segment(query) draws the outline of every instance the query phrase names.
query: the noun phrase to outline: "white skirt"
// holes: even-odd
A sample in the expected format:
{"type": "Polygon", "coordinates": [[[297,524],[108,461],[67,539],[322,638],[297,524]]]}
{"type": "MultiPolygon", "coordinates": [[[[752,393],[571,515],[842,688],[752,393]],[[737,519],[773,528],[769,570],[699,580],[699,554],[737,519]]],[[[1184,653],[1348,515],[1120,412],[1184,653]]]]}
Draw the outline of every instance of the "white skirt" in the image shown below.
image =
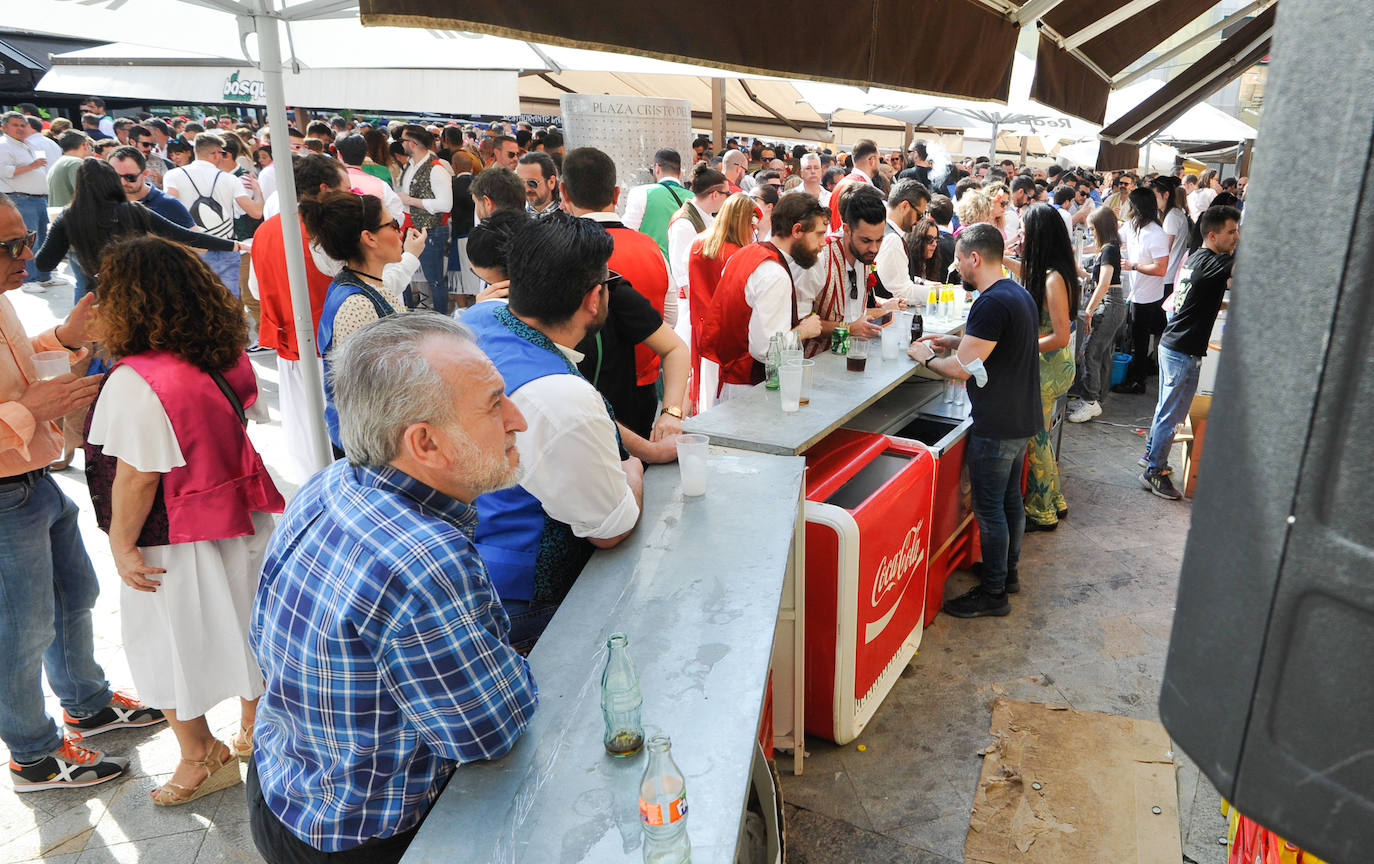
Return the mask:
{"type": "Polygon", "coordinates": [[[197,718],[220,702],[233,697],[255,699],[265,691],[262,675],[248,644],[249,620],[263,558],[274,524],[271,514],[253,513],[254,536],[141,548],[146,565],[166,569],[157,592],[140,592],[123,583],[121,590],[121,613],[124,647],[136,690],[143,702],[157,708],[176,710],[179,721],[197,718]]]}

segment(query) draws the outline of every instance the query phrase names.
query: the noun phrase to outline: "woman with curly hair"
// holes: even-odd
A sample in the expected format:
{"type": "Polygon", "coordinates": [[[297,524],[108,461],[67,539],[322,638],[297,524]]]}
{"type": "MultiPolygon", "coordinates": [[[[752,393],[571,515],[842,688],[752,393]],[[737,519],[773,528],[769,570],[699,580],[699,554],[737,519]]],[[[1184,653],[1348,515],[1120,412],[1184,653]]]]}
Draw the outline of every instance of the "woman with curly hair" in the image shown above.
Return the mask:
{"type": "Polygon", "coordinates": [[[257,383],[245,350],[249,333],[242,308],[208,266],[187,247],[147,235],[118,242],[106,249],[100,272],[101,300],[97,319],[106,353],[119,359],[103,383],[87,425],[87,479],[99,525],[106,531],[121,580],[121,632],[132,677],[143,699],[163,709],[180,747],[181,759],[169,780],[151,794],[157,806],[180,805],[241,781],[236,759],[252,753],[252,725],[264,682],[248,644],[248,622],[263,554],[283,501],[246,432],[248,414],[265,421],[265,412],[256,409],[257,383]],[[240,730],[227,745],[210,732],[204,714],[218,702],[240,698],[240,730]]]}

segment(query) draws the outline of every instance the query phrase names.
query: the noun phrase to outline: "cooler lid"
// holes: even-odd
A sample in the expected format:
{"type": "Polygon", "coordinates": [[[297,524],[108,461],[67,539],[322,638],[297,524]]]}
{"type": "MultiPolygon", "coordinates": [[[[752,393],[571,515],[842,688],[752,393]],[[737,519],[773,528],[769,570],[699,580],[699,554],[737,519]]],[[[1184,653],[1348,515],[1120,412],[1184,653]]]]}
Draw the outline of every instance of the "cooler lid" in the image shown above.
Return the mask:
{"type": "Polygon", "coordinates": [[[812,501],[824,502],[852,510],[868,498],[890,478],[905,468],[914,459],[932,459],[924,449],[895,441],[883,434],[844,429],[838,429],[807,451],[806,498],[812,501]]]}

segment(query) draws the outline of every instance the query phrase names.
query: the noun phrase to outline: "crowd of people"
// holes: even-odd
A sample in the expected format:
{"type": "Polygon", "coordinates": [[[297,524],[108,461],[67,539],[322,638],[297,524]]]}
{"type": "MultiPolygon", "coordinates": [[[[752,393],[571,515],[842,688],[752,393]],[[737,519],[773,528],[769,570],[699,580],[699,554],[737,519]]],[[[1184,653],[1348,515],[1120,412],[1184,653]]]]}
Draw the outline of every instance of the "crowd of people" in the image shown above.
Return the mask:
{"type": "Polygon", "coordinates": [[[1160,390],[1139,480],[1158,497],[1178,499],[1166,461],[1229,283],[1244,184],[1186,173],[1143,177],[970,159],[936,166],[924,141],[886,155],[870,140],[843,153],[697,138],[689,156],[668,147],[653,155],[654,182],[621,192],[615,160],[595,147],[566,148],[558,130],[319,119],[289,130],[291,164],[272,162],[270,134],[228,116],[202,120],[108,117],[93,96],[76,130],[18,111],[0,115],[0,291],[53,289],[63,259],[74,274],[75,309],[59,327],[29,338],[2,296],[0,322],[10,352],[0,359],[0,639],[14,651],[0,682],[0,727],[16,792],[95,785],[121,775],[126,764],[83,743],[98,732],[168,722],[181,757],[152,803],[178,806],[246,778],[254,841],[268,861],[397,860],[456,764],[505,754],[539,705],[527,655],[594,552],[622,543],[640,522],[646,463],[673,461],[683,419],[762,382],[770,343],[784,333],[811,356],[827,349],[837,328],[860,340],[879,336],[886,312],[923,304],[931,286],[955,284],[973,301],[963,335],[922,337],[908,355],[939,377],[971,382],[972,424],[966,458],[982,549],[975,588],[943,605],[956,618],[1009,614],[1024,532],[1053,529],[1068,513],[1049,430],[1056,406],[1071,393],[1070,421],[1091,421],[1109,392],[1138,395],[1156,373],[1160,390]],[[77,506],[51,480],[82,446],[91,500],[120,574],[124,647],[139,698],[111,691],[94,657],[90,612],[99,588],[76,523],[77,506]],[[298,196],[312,319],[324,369],[329,452],[318,452],[289,291],[277,172],[289,169],[298,196]],[[249,353],[275,351],[288,472],[302,487],[288,505],[247,436],[248,422],[265,420],[249,353]],[[237,697],[240,726],[226,743],[208,728],[206,710],[237,697]],[[63,352],[73,372],[42,380],[32,363],[35,352],[63,352]],[[1124,383],[1108,387],[1113,347],[1126,341],[1134,358],[1124,383]],[[43,709],[43,672],[63,705],[65,735],[43,709]]]}

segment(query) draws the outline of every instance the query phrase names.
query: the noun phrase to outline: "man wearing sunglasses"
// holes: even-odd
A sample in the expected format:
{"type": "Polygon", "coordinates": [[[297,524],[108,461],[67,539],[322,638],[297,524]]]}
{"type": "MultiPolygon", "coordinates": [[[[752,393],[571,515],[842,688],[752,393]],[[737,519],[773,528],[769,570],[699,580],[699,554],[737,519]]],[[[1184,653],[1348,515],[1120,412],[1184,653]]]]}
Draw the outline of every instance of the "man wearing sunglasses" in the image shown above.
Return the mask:
{"type": "Polygon", "coordinates": [[[538,217],[558,210],[560,206],[558,191],[559,178],[554,161],[546,152],[530,152],[519,157],[515,170],[524,187],[526,196],[526,210],[531,216],[538,217]]]}
{"type": "Polygon", "coordinates": [[[137,125],[130,128],[129,135],[129,145],[138,149],[143,156],[148,173],[148,181],[160,190],[163,184],[163,179],[170,167],[158,152],[156,142],[153,131],[145,126],[137,125]]]}
{"type": "Polygon", "coordinates": [[[6,601],[0,605],[0,644],[5,645],[5,662],[0,665],[0,735],[11,754],[10,775],[16,792],[91,786],[113,779],[124,771],[124,760],[110,759],[64,735],[45,710],[41,681],[45,670],[50,686],[62,703],[67,726],[87,733],[160,723],[162,714],[110,691],[104,672],[93,657],[92,610],[99,588],[78,527],[78,508],[53,482],[46,467],[63,455],[63,436],[54,421],[94,401],[101,377],[66,374],[38,381],[32,361],[35,351],[65,351],[73,361],[86,355],[71,348],[87,341],[94,297],[84,298],[63,323],[34,337],[27,336],[5,293],[22,284],[36,238],[12,200],[0,194],[0,332],[7,350],[0,350],[0,589],[6,601]]]}
{"type": "Polygon", "coordinates": [[[131,146],[116,148],[108,157],[109,162],[119,176],[127,201],[141,203],[150,210],[185,228],[192,228],[194,223],[187,209],[179,200],[164,193],[150,182],[150,172],[141,149],[131,146]]]}

